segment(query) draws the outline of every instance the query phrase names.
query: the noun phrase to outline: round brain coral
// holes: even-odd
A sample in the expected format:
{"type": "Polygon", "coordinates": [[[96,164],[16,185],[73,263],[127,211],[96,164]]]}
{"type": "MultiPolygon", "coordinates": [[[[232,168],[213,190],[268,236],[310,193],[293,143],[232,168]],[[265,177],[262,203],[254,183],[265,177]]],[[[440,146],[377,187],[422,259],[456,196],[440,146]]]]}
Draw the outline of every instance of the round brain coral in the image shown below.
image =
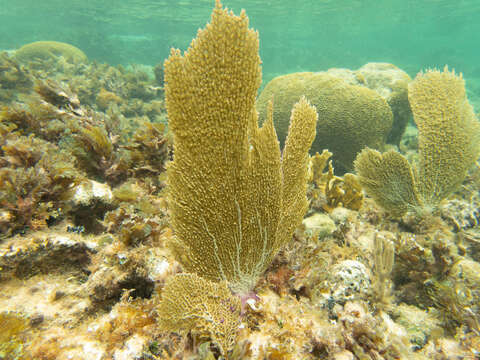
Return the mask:
{"type": "Polygon", "coordinates": [[[311,148],[311,154],[327,149],[333,153],[333,159],[337,172],[351,171],[353,167],[353,162],[357,154],[366,146],[382,150],[393,123],[393,115],[388,103],[375,91],[362,86],[348,84],[345,80],[326,73],[319,73],[306,72],[295,73],[277,77],[270,81],[257,99],[257,108],[261,122],[265,120],[268,101],[273,97],[274,101],[274,112],[273,116],[277,133],[280,141],[283,145],[287,132],[292,106],[303,94],[318,110],[317,134],[311,148]]]}
{"type": "Polygon", "coordinates": [[[408,100],[408,84],[412,81],[407,73],[394,65],[389,63],[382,63],[372,62],[364,65],[357,70],[352,70],[340,68],[333,68],[328,70],[327,73],[344,80],[348,83],[352,85],[364,86],[377,92],[380,96],[386,100],[390,107],[393,115],[393,124],[387,139],[387,143],[396,145],[398,146],[409,121],[412,117],[410,106],[408,100]]]}
{"type": "Polygon", "coordinates": [[[72,45],[66,43],[53,41],[39,41],[24,45],[15,52],[15,58],[19,61],[24,63],[36,60],[46,60],[63,56],[67,61],[76,63],[87,62],[88,58],[83,51],[72,45]]]}

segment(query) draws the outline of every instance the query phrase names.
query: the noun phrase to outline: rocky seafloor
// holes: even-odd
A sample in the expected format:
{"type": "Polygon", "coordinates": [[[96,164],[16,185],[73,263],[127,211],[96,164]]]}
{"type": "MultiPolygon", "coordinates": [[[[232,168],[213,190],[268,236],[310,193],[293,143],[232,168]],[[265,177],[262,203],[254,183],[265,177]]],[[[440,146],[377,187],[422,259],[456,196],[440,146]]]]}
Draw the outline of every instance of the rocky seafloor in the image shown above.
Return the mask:
{"type": "MultiPolygon", "coordinates": [[[[221,356],[216,344],[202,334],[190,333],[183,335],[165,332],[158,325],[158,306],[166,279],[183,270],[166,248],[174,233],[169,223],[164,170],[172,154],[163,93],[161,64],[153,68],[138,66],[122,67],[57,57],[21,60],[10,54],[0,53],[0,287],[0,359],[215,359],[221,356]]],[[[310,208],[303,223],[255,288],[259,300],[250,302],[240,320],[236,345],[228,355],[230,359],[478,359],[480,355],[480,169],[474,168],[459,191],[444,203],[436,214],[420,218],[406,216],[396,220],[358,192],[355,203],[337,198],[346,192],[327,191],[329,186],[310,184],[310,208]]],[[[410,124],[400,143],[400,150],[415,156],[417,130],[410,124]]],[[[327,183],[334,174],[321,174],[327,183]]]]}

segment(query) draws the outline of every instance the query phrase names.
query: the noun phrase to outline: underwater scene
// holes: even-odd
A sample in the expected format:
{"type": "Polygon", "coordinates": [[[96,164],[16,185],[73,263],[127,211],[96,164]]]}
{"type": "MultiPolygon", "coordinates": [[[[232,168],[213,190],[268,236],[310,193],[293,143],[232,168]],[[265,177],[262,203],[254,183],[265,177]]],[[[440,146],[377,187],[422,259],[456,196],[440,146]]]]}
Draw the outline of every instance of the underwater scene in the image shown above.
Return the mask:
{"type": "Polygon", "coordinates": [[[0,360],[213,360],[217,359],[438,360],[480,360],[480,35],[479,0],[389,0],[308,0],[304,1],[200,0],[63,1],[0,0],[0,319],[0,360]]]}

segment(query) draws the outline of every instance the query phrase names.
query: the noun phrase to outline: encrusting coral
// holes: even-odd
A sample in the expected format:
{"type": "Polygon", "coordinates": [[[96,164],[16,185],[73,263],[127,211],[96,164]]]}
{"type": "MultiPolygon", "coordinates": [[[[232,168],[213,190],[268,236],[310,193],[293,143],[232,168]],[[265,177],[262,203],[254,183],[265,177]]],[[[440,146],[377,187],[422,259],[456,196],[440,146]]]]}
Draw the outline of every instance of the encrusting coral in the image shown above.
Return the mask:
{"type": "Polygon", "coordinates": [[[355,159],[355,166],[360,182],[367,192],[384,208],[399,217],[412,209],[419,213],[430,212],[437,208],[440,202],[456,190],[465,178],[467,172],[474,164],[480,153],[480,125],[466,97],[464,80],[461,75],[457,76],[445,67],[444,71],[432,70],[419,74],[409,86],[409,99],[419,132],[419,159],[417,168],[411,166],[404,156],[394,151],[383,154],[371,149],[364,149],[355,159]]]}
{"type": "Polygon", "coordinates": [[[255,107],[255,97],[261,81],[260,59],[258,55],[258,34],[248,28],[248,19],[244,12],[238,17],[224,10],[218,0],[209,25],[200,31],[186,54],[182,57],[179,50],[173,50],[165,65],[165,90],[169,124],[174,136],[174,160],[167,169],[172,227],[176,233],[176,241],[171,244],[172,251],[186,270],[215,281],[227,280],[233,292],[245,294],[252,290],[261,274],[265,271],[279,250],[291,237],[294,230],[300,223],[307,209],[306,191],[308,150],[315,135],[316,110],[303,98],[294,106],[289,133],[281,159],[278,142],[273,125],[271,104],[267,120],[262,128],[258,128],[255,107]]]}
{"type": "Polygon", "coordinates": [[[24,334],[26,329],[28,329],[28,319],[26,319],[20,314],[9,312],[2,312],[0,315],[0,326],[2,330],[0,337],[0,356],[4,359],[21,359],[24,355],[24,345],[27,340],[27,336],[24,334]]]}

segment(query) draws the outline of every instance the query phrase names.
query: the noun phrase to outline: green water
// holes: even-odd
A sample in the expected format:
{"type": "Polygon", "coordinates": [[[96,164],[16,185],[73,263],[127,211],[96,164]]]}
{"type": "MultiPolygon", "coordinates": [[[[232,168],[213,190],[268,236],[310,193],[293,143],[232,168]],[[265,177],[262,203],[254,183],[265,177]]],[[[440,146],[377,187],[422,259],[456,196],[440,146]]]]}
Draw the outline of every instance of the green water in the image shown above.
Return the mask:
{"type": "MultiPolygon", "coordinates": [[[[223,4],[238,13],[242,8],[246,10],[252,26],[259,31],[264,80],[268,80],[275,75],[304,70],[318,71],[333,67],[357,68],[367,62],[373,61],[392,62],[414,76],[422,68],[450,66],[463,73],[468,78],[480,78],[480,0],[310,0],[300,1],[272,0],[256,1],[224,0],[223,4]]],[[[41,40],[52,40],[68,42],[84,50],[91,59],[112,64],[142,63],[152,65],[164,60],[172,46],[185,50],[199,27],[203,27],[208,20],[214,4],[214,0],[33,0],[0,0],[0,49],[15,49],[26,43],[41,40]]]]}

